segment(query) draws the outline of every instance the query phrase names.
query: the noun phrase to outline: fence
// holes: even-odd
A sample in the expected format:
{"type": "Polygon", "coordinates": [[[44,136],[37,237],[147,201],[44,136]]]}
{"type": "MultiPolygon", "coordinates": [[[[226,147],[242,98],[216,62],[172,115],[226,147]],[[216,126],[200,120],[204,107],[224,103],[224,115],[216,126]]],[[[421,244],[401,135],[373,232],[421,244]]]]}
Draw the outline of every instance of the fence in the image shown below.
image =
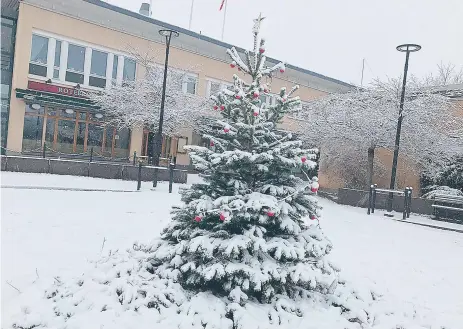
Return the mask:
{"type": "Polygon", "coordinates": [[[165,167],[141,166],[141,171],[138,165],[135,165],[131,162],[124,163],[110,162],[94,162],[95,158],[87,160],[79,160],[55,158],[45,158],[25,156],[9,156],[1,155],[1,170],[5,171],[35,173],[43,173],[63,175],[84,176],[98,178],[117,179],[137,181],[140,173],[140,181],[150,181],[153,179],[155,170],[158,169],[158,181],[169,181],[171,176],[174,183],[187,183],[187,171],[165,167]]]}

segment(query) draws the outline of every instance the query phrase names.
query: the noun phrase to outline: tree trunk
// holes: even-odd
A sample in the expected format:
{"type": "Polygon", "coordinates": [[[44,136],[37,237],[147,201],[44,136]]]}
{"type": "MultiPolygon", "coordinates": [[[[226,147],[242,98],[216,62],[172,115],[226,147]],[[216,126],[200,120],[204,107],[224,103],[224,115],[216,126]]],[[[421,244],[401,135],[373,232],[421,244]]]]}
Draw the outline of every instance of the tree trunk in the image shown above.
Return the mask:
{"type": "Polygon", "coordinates": [[[370,147],[368,150],[368,184],[367,188],[369,189],[372,184],[373,184],[374,166],[374,154],[375,150],[374,147],[370,147]]]}

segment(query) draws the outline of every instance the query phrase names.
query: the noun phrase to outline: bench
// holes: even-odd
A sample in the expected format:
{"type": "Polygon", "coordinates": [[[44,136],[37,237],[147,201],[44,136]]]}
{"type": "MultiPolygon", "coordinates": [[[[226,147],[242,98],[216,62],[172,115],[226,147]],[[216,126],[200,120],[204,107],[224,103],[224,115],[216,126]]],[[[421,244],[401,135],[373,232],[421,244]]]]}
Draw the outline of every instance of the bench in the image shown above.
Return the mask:
{"type": "Polygon", "coordinates": [[[434,202],[432,205],[433,211],[433,215],[435,218],[439,218],[440,210],[445,210],[446,212],[450,212],[461,213],[461,219],[463,219],[463,196],[459,196],[442,194],[435,194],[433,197],[434,202]]]}
{"type": "MultiPolygon", "coordinates": [[[[403,220],[404,220],[410,217],[411,208],[412,194],[412,187],[405,187],[404,191],[382,188],[378,188],[376,184],[370,186],[367,215],[375,212],[376,204],[376,197],[377,193],[384,194],[396,194],[404,197],[403,220]]],[[[388,213],[384,215],[391,217],[388,213]]]]}

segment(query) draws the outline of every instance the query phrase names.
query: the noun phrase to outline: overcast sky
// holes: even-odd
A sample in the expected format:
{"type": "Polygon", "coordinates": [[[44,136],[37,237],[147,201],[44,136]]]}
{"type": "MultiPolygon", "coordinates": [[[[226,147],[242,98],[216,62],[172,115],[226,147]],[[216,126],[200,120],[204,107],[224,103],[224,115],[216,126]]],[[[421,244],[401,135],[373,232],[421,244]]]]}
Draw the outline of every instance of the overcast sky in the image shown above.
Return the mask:
{"type": "MultiPolygon", "coordinates": [[[[362,65],[362,58],[366,59],[364,74],[364,84],[376,77],[382,78],[399,76],[403,70],[405,55],[395,50],[396,46],[403,43],[417,43],[422,46],[422,50],[410,56],[410,72],[418,76],[422,76],[436,69],[436,64],[441,62],[454,64],[460,68],[463,66],[463,0],[228,0],[224,41],[248,49],[252,47],[251,21],[261,12],[266,18],[262,27],[262,36],[266,38],[268,56],[335,78],[351,83],[360,84],[362,65]]],[[[223,11],[219,12],[221,0],[194,0],[192,30],[220,40],[223,20],[223,11]]],[[[192,0],[153,0],[153,18],[186,28],[188,27],[192,0]]],[[[105,0],[110,3],[137,12],[143,0],[105,0]]]]}

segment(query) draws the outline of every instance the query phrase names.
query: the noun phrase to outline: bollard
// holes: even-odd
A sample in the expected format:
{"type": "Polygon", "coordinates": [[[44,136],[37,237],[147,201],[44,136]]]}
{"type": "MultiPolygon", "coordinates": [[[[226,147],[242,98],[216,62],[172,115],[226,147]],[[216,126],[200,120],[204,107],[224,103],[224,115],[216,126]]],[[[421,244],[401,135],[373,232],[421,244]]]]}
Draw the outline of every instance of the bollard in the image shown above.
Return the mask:
{"type": "Polygon", "coordinates": [[[175,165],[174,163],[170,163],[169,166],[169,171],[170,169],[169,176],[169,193],[172,193],[173,177],[175,165]]]}
{"type": "Polygon", "coordinates": [[[408,201],[408,187],[405,187],[404,194],[404,203],[403,216],[403,220],[405,220],[407,215],[408,201]]]}
{"type": "Polygon", "coordinates": [[[137,155],[136,151],[134,151],[133,158],[133,164],[135,167],[136,163],[136,159],[137,155]]]}
{"type": "Polygon", "coordinates": [[[142,167],[142,163],[140,160],[138,169],[137,186],[137,190],[138,192],[141,188],[141,179],[142,167]]]}
{"type": "Polygon", "coordinates": [[[410,216],[411,209],[412,195],[413,188],[411,187],[409,187],[409,194],[408,203],[407,218],[411,217],[410,216]]]}
{"type": "Polygon", "coordinates": [[[374,184],[373,187],[372,205],[372,208],[371,213],[374,213],[375,209],[376,197],[376,192],[377,184],[374,184]]]}
{"type": "Polygon", "coordinates": [[[367,214],[370,215],[371,211],[372,202],[373,186],[374,185],[370,185],[369,194],[368,203],[368,207],[367,214]]]}
{"type": "Polygon", "coordinates": [[[88,162],[92,162],[93,160],[93,153],[94,149],[92,145],[90,152],[90,161],[88,162]]]}
{"type": "Polygon", "coordinates": [[[46,158],[46,143],[44,143],[43,146],[43,150],[42,154],[43,158],[46,158]]]}

